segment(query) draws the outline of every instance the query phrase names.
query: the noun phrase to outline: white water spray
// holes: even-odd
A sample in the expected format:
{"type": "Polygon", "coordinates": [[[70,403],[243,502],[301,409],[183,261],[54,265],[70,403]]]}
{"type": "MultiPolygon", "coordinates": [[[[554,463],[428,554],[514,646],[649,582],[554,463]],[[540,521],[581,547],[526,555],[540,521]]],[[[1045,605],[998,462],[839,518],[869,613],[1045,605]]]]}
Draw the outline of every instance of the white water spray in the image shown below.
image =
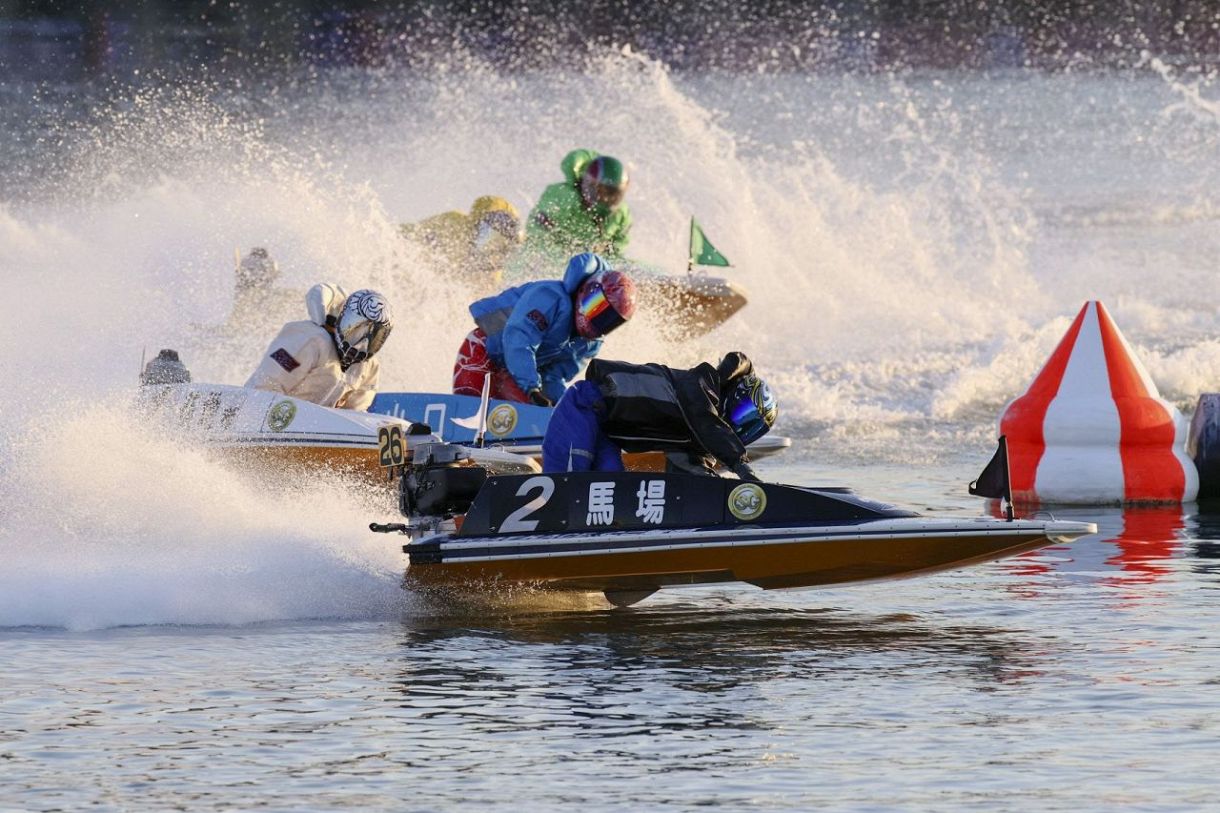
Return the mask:
{"type": "MultiPolygon", "coordinates": [[[[401,317],[383,358],[388,389],[445,390],[472,294],[426,266],[396,226],[497,193],[528,209],[573,146],[588,146],[624,158],[632,168],[633,256],[682,274],[688,219],[694,213],[735,266],[723,273],[750,291],[751,303],[736,319],[704,339],[677,345],[661,340],[658,315],[644,313],[608,341],[605,356],[686,365],[736,348],[748,351],[781,393],[781,431],[797,436],[802,455],[913,461],[936,447],[959,449],[989,440],[998,407],[1028,382],[1085,298],[1104,299],[1167,396],[1188,403],[1220,375],[1210,284],[1220,252],[1212,220],[1220,205],[1209,184],[1220,139],[1203,116],[1179,128],[1181,95],[1171,84],[1116,77],[681,75],[636,52],[596,54],[583,70],[502,74],[463,54],[428,72],[337,72],[265,93],[209,87],[133,92],[83,123],[60,121],[62,145],[34,155],[46,184],[0,201],[0,269],[15,307],[0,325],[5,380],[24,383],[0,408],[4,510],[0,544],[19,565],[0,588],[0,625],[230,622],[309,615],[377,615],[396,592],[394,546],[354,535],[370,518],[339,491],[308,503],[263,495],[211,461],[184,453],[126,423],[118,404],[134,384],[141,349],[193,348],[185,359],[199,380],[241,384],[274,328],[207,349],[197,326],[223,323],[232,302],[232,249],[266,245],[294,288],[322,280],[384,289],[401,317]],[[1149,204],[1123,182],[1132,173],[1153,199],[1149,204]]],[[[1210,87],[1201,81],[1188,96],[1204,111],[1210,87]]]]}

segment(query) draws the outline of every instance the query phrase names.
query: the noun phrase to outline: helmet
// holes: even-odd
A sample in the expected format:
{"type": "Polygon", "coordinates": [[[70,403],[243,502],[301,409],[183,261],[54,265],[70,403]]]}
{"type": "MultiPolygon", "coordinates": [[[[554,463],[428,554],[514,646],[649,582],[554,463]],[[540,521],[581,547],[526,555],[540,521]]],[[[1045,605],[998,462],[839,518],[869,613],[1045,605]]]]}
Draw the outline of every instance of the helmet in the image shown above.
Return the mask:
{"type": "Polygon", "coordinates": [[[768,384],[752,373],[741,377],[723,399],[721,411],[724,418],[744,444],[749,444],[765,435],[774,424],[778,413],[777,402],[768,384]]]}
{"type": "Polygon", "coordinates": [[[629,184],[629,179],[626,169],[619,160],[608,156],[601,156],[591,161],[586,166],[580,182],[581,195],[586,205],[607,212],[614,210],[621,204],[629,184]]]}
{"type": "Polygon", "coordinates": [[[238,289],[255,289],[266,288],[274,284],[279,275],[278,265],[270,257],[265,248],[257,247],[252,249],[248,255],[240,260],[236,269],[237,285],[238,289]]]}
{"type": "Polygon", "coordinates": [[[148,362],[140,377],[140,385],[165,385],[190,383],[192,379],[188,369],[182,362],[177,351],[170,349],[162,349],[157,357],[148,362]]]}
{"type": "Polygon", "coordinates": [[[380,293],[366,288],[356,291],[347,297],[334,324],[334,339],[340,358],[341,366],[345,369],[353,364],[364,361],[377,353],[384,343],[392,329],[393,323],[392,311],[388,303],[380,293]]]}
{"type": "Polygon", "coordinates": [[[519,213],[511,203],[504,199],[492,196],[485,196],[477,199],[472,206],[471,213],[475,220],[475,233],[474,242],[477,249],[485,249],[491,243],[502,243],[506,240],[509,245],[515,245],[521,242],[523,238],[519,213]]]}
{"type": "Polygon", "coordinates": [[[635,309],[635,284],[628,275],[620,271],[609,270],[595,274],[585,281],[578,290],[575,299],[575,325],[579,334],[588,339],[595,339],[607,334],[631,318],[635,309]]]}
{"type": "Polygon", "coordinates": [[[474,244],[477,249],[484,251],[496,249],[508,250],[524,241],[518,218],[504,211],[488,212],[480,218],[476,225],[474,244]]]}

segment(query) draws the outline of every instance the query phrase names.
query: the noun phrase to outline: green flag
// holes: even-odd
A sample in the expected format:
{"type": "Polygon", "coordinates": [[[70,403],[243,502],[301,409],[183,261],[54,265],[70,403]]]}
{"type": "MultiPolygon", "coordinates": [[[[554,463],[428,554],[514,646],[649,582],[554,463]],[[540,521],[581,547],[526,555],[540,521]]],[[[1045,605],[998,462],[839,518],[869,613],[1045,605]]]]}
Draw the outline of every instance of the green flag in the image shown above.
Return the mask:
{"type": "Polygon", "coordinates": [[[690,265],[722,266],[726,267],[731,265],[727,258],[716,249],[706,238],[702,229],[692,215],[691,222],[690,245],[690,265]]]}

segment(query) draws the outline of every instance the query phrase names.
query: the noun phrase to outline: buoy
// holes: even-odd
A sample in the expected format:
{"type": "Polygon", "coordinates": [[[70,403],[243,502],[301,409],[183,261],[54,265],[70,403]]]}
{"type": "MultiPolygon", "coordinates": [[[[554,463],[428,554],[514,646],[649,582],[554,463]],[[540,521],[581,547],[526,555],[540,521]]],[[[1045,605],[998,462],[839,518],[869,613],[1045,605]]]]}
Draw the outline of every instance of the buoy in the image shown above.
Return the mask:
{"type": "Polygon", "coordinates": [[[1056,503],[1082,504],[1173,503],[1195,500],[1198,490],[1198,472],[1185,450],[1187,423],[1178,409],[1165,401],[1100,301],[1088,301],[1026,392],[1006,406],[1000,420],[1000,435],[1007,437],[1010,481],[1014,501],[1021,504],[1056,503]]]}

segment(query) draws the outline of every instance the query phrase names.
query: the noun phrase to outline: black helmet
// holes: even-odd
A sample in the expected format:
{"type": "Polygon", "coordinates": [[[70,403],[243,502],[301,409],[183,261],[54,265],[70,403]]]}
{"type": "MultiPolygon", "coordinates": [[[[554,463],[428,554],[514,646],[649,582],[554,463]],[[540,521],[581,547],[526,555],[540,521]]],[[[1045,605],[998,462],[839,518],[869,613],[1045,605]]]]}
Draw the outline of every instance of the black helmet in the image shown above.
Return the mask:
{"type": "Polygon", "coordinates": [[[140,385],[166,385],[190,383],[192,379],[189,371],[180,359],[179,354],[174,349],[162,349],[157,357],[148,362],[140,377],[140,385]]]}
{"type": "Polygon", "coordinates": [[[774,424],[778,413],[777,402],[768,384],[752,373],[742,377],[729,391],[722,401],[721,410],[723,416],[744,444],[749,444],[765,435],[774,424]]]}
{"type": "Polygon", "coordinates": [[[279,275],[278,263],[271,259],[267,250],[261,247],[254,247],[248,255],[240,260],[236,269],[237,285],[238,289],[266,289],[275,283],[279,275]]]}

